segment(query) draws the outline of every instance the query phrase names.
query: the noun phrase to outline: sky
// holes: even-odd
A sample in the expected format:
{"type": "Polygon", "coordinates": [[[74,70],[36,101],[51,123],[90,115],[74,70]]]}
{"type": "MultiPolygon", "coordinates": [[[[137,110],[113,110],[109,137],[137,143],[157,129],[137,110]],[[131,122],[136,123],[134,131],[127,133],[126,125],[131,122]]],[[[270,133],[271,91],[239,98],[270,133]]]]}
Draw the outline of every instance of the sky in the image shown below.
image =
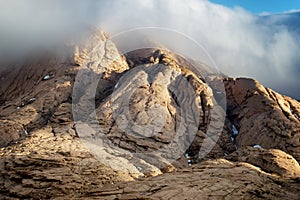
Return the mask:
{"type": "Polygon", "coordinates": [[[227,7],[234,8],[232,7],[238,6],[242,7],[247,10],[255,14],[268,13],[277,13],[289,11],[294,10],[300,10],[300,1],[298,0],[210,0],[211,2],[223,5],[227,7]]]}

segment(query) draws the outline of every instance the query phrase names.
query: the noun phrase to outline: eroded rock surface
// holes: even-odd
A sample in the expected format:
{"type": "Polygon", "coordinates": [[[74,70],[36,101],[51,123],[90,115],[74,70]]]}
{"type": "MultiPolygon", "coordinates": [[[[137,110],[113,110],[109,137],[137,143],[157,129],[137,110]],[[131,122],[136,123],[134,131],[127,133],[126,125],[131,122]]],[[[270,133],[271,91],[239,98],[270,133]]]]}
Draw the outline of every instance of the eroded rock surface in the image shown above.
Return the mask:
{"type": "Polygon", "coordinates": [[[60,197],[79,195],[83,194],[92,189],[96,189],[106,184],[113,184],[119,181],[127,181],[132,180],[136,175],[123,172],[119,172],[109,168],[91,154],[78,138],[75,138],[65,133],[55,136],[51,127],[47,127],[31,133],[31,136],[23,140],[19,143],[1,150],[0,157],[1,155],[0,164],[1,169],[0,176],[0,184],[1,198],[8,197],[22,198],[47,199],[53,197],[60,197]]]}
{"type": "Polygon", "coordinates": [[[280,176],[287,177],[295,178],[300,177],[300,167],[298,162],[290,155],[280,150],[276,149],[264,149],[260,148],[246,147],[247,148],[242,148],[226,157],[228,159],[233,161],[246,162],[251,164],[260,168],[264,171],[275,174],[280,176]]]}
{"type": "Polygon", "coordinates": [[[130,184],[124,183],[117,184],[113,186],[108,185],[101,189],[92,191],[89,193],[89,197],[102,199],[299,199],[299,191],[296,182],[288,180],[281,181],[267,174],[261,172],[258,168],[246,163],[232,163],[222,159],[220,160],[207,161],[196,165],[188,169],[178,170],[177,172],[164,174],[156,177],[139,180],[130,184]]]}
{"type": "Polygon", "coordinates": [[[265,88],[255,80],[243,78],[238,79],[229,79],[225,80],[225,85],[227,90],[229,117],[235,123],[239,130],[239,134],[236,138],[236,142],[238,147],[259,145],[264,148],[270,149],[270,148],[282,150],[290,154],[299,162],[300,158],[300,128],[299,113],[300,103],[297,101],[285,96],[279,94],[268,88],[265,88]]]}
{"type": "Polygon", "coordinates": [[[29,60],[25,63],[8,66],[0,75],[0,169],[0,198],[23,198],[44,199],[48,198],[143,199],[240,199],[300,199],[299,187],[300,171],[299,165],[300,153],[300,103],[264,87],[255,80],[242,78],[232,79],[216,74],[213,70],[164,50],[152,49],[143,49],[131,52],[123,56],[103,32],[96,30],[85,42],[67,46],[65,50],[59,54],[51,53],[29,60]]]}

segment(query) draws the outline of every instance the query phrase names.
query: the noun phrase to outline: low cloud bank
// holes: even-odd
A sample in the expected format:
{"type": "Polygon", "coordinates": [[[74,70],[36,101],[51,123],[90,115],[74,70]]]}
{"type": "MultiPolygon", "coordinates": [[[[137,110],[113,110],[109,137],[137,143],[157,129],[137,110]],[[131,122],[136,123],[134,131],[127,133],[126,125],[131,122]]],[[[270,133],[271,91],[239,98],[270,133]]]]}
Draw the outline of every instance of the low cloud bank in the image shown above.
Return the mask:
{"type": "Polygon", "coordinates": [[[89,25],[101,27],[112,35],[131,29],[139,27],[162,27],[183,33],[192,38],[205,48],[221,70],[230,76],[240,76],[256,78],[265,85],[285,94],[300,99],[299,85],[300,65],[300,12],[294,12],[270,15],[258,16],[238,7],[232,9],[203,0],[117,0],[113,1],[105,0],[94,1],[90,0],[81,1],[55,0],[46,0],[42,1],[34,0],[2,0],[0,4],[0,50],[9,49],[22,51],[31,46],[40,45],[48,45],[60,42],[74,33],[80,33],[89,25]]]}

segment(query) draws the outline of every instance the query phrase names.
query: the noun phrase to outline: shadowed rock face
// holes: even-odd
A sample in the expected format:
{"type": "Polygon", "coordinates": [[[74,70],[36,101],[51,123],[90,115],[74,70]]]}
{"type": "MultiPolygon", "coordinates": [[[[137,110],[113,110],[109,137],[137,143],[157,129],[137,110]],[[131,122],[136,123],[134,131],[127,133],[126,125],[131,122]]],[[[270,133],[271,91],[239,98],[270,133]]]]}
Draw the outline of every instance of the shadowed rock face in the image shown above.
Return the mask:
{"type": "Polygon", "coordinates": [[[245,198],[268,199],[281,198],[299,199],[300,159],[300,103],[264,87],[254,80],[245,78],[233,79],[221,76],[202,64],[195,63],[165,50],[151,49],[141,49],[121,56],[116,47],[103,32],[95,30],[85,43],[69,46],[59,54],[49,53],[29,59],[26,63],[12,65],[1,71],[0,78],[0,170],[0,197],[43,199],[53,197],[57,198],[142,199],[188,199],[207,198],[220,199],[245,198]]]}

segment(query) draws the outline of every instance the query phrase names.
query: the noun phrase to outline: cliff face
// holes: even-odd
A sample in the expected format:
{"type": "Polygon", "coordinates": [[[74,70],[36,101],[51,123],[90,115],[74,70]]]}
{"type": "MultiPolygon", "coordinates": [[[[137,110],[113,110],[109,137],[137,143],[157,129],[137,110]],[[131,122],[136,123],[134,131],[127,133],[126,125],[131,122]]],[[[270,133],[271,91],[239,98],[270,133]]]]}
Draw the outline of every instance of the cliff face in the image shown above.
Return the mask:
{"type": "Polygon", "coordinates": [[[116,47],[102,31],[96,31],[85,43],[67,46],[65,50],[58,54],[48,52],[23,63],[5,67],[0,73],[0,136],[0,192],[0,198],[69,198],[82,197],[111,199],[150,198],[196,199],[200,196],[204,198],[299,198],[300,161],[300,103],[264,87],[255,80],[243,78],[233,79],[218,75],[204,66],[196,68],[194,63],[165,50],[151,49],[140,49],[121,56],[116,47]]]}
{"type": "Polygon", "coordinates": [[[299,102],[291,98],[279,94],[268,88],[265,88],[256,81],[249,79],[236,79],[238,80],[226,79],[225,83],[227,91],[229,106],[229,115],[236,123],[240,132],[236,139],[238,146],[246,146],[258,144],[264,148],[271,149],[269,148],[280,149],[290,154],[299,161],[299,147],[300,143],[299,139],[300,135],[299,122],[299,102]]]}

